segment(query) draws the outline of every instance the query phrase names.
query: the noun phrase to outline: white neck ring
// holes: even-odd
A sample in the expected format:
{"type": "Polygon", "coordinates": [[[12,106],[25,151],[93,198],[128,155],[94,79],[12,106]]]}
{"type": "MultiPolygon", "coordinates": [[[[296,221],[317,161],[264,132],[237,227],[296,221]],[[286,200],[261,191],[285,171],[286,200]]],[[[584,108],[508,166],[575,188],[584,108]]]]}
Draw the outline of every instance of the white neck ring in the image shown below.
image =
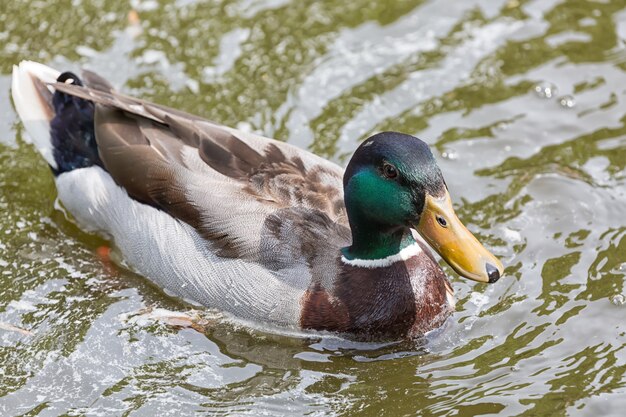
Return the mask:
{"type": "Polygon", "coordinates": [[[400,261],[405,261],[417,255],[422,252],[421,246],[416,242],[404,248],[398,253],[379,259],[348,259],[342,255],[341,259],[344,264],[356,267],[366,268],[370,268],[370,269],[386,267],[400,261]]]}

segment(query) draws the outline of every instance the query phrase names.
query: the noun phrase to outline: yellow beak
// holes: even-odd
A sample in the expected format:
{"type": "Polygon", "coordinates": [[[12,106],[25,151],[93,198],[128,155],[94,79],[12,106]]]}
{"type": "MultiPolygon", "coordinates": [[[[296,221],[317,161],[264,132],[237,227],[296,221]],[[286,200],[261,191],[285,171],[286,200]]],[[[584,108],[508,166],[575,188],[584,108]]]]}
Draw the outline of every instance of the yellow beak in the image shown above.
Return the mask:
{"type": "Polygon", "coordinates": [[[427,194],[424,209],[421,215],[419,223],[415,226],[416,230],[443,259],[460,275],[479,282],[487,282],[492,283],[497,281],[503,273],[503,264],[483,246],[461,222],[456,215],[453,208],[449,194],[446,190],[445,196],[441,198],[435,198],[427,194]]]}

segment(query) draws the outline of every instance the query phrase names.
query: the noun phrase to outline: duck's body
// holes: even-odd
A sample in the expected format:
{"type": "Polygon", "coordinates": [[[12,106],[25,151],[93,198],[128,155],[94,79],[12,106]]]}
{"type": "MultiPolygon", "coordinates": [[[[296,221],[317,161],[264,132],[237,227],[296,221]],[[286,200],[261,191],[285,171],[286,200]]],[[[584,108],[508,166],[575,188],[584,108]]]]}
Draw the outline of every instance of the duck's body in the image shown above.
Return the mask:
{"type": "Polygon", "coordinates": [[[403,228],[397,244],[377,257],[355,257],[358,248],[353,242],[356,230],[344,203],[343,170],[333,163],[285,143],[228,128],[185,113],[118,94],[105,81],[91,72],[82,73],[85,86],[75,77],[32,62],[24,62],[14,69],[13,94],[16,108],[34,142],[55,173],[59,199],[83,228],[109,236],[129,266],[172,294],[250,320],[284,326],[396,338],[423,333],[440,325],[453,310],[452,291],[442,271],[426,247],[403,228]]]}

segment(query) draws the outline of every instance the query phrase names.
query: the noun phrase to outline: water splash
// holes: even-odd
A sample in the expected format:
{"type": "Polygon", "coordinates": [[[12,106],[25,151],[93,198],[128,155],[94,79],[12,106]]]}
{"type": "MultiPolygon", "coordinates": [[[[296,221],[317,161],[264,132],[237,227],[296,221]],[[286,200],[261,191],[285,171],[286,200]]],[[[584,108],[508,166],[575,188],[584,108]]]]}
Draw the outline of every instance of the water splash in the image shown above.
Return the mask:
{"type": "Polygon", "coordinates": [[[558,91],[557,87],[553,83],[547,82],[541,82],[534,87],[534,90],[537,96],[541,98],[550,99],[556,95],[558,91]]]}
{"type": "Polygon", "coordinates": [[[565,95],[567,96],[564,96],[559,99],[559,103],[562,107],[567,108],[573,108],[576,104],[574,97],[570,95],[565,95]]]}
{"type": "Polygon", "coordinates": [[[613,295],[610,299],[611,303],[617,306],[621,306],[625,304],[626,304],[626,298],[624,295],[620,294],[615,294],[617,295],[613,295]]]}
{"type": "Polygon", "coordinates": [[[453,160],[454,160],[458,159],[458,153],[452,150],[446,150],[442,152],[441,155],[444,159],[453,160]]]}

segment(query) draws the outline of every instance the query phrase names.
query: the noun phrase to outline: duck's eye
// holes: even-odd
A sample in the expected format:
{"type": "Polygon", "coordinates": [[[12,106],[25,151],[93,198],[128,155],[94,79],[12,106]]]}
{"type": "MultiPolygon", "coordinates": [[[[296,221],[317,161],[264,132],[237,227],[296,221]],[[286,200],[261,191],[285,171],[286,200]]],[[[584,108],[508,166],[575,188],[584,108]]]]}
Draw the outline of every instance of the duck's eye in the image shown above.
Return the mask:
{"type": "Polygon", "coordinates": [[[446,228],[447,226],[447,222],[445,218],[437,214],[436,219],[440,226],[446,228]]]}
{"type": "Polygon", "coordinates": [[[387,163],[384,163],[382,169],[383,175],[387,178],[391,179],[395,179],[397,177],[398,173],[397,168],[391,164],[387,163]]]}

